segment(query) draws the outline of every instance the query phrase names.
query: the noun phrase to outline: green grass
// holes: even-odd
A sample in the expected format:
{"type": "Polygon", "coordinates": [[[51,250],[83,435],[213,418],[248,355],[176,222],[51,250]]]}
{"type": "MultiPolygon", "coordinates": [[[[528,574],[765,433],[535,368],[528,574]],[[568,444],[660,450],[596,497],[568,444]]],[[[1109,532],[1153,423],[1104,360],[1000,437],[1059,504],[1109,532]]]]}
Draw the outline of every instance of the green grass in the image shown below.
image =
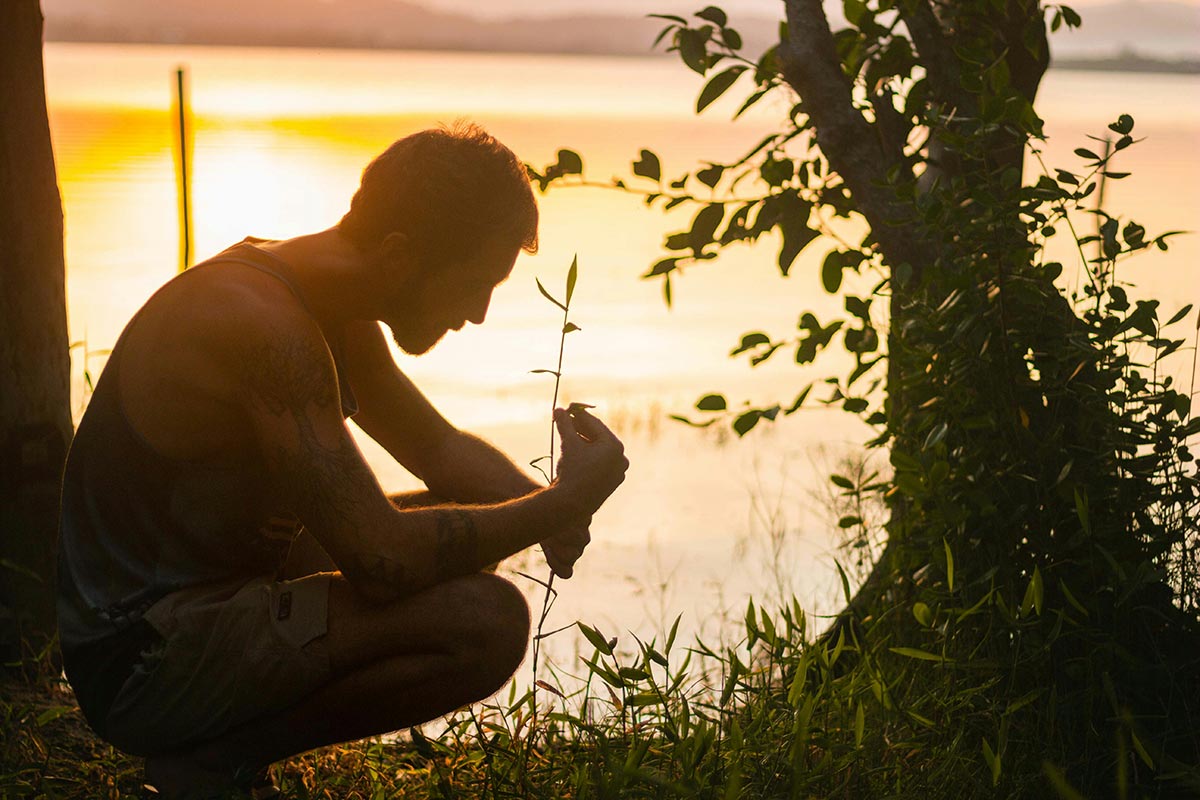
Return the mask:
{"type": "MultiPolygon", "coordinates": [[[[1053,796],[1043,773],[1039,748],[1023,746],[1016,735],[978,736],[978,722],[1005,700],[1004,692],[980,692],[976,681],[958,681],[957,666],[902,651],[862,651],[843,639],[829,647],[808,644],[806,616],[796,604],[772,614],[748,605],[741,642],[721,647],[676,642],[674,632],[646,641],[627,633],[614,641],[604,632],[580,625],[591,654],[581,658],[578,678],[546,674],[537,708],[532,691],[516,690],[448,717],[440,735],[414,733],[314,751],[279,766],[278,780],[288,798],[661,798],[968,797],[1053,796]]],[[[5,686],[0,795],[4,797],[119,798],[142,796],[140,761],[120,754],[90,734],[65,684],[55,681],[5,686]]],[[[1013,713],[1040,714],[1034,702],[1013,713]]]]}

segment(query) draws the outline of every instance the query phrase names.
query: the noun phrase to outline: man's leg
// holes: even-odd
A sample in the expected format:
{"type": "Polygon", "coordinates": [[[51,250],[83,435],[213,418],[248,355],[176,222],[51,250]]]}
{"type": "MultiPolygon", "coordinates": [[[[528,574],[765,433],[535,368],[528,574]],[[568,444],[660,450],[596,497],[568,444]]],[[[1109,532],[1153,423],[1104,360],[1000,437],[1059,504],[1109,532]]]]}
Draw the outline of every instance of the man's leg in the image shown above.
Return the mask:
{"type": "Polygon", "coordinates": [[[524,658],[530,627],[528,608],[518,589],[503,579],[482,573],[444,583],[393,604],[373,605],[362,599],[339,575],[331,582],[327,643],[335,676],[314,694],[282,712],[251,721],[186,751],[147,760],[147,776],[167,797],[188,796],[207,783],[215,788],[228,784],[235,773],[246,776],[271,763],[317,747],[381,734],[424,722],[487,697],[502,687],[524,658]]]}

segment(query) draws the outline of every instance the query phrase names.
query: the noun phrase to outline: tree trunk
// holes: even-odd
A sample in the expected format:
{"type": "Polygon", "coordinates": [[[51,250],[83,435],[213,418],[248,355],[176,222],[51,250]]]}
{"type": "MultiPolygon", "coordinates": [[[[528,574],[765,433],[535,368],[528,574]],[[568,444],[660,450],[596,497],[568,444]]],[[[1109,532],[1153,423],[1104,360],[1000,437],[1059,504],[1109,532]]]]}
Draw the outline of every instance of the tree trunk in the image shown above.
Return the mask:
{"type": "Polygon", "coordinates": [[[69,346],[66,321],[62,210],[49,131],[42,61],[42,17],[37,0],[5,0],[0,3],[0,323],[0,513],[0,653],[4,663],[24,662],[28,667],[49,651],[55,629],[54,574],[61,471],[72,432],[69,380],[69,346]]]}

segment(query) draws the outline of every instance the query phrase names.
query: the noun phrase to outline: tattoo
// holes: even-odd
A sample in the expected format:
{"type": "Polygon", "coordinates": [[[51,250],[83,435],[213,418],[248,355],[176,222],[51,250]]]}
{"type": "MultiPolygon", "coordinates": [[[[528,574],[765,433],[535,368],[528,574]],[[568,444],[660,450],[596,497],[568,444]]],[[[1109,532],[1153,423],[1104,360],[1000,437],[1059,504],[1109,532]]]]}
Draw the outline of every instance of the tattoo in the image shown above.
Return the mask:
{"type": "Polygon", "coordinates": [[[439,581],[476,569],[479,561],[479,539],[474,517],[468,512],[459,508],[449,508],[436,510],[437,517],[435,563],[435,574],[439,581]]]}
{"type": "Polygon", "coordinates": [[[330,555],[351,561],[345,565],[397,590],[407,574],[402,564],[381,556],[355,557],[346,552],[358,533],[353,521],[361,516],[361,509],[383,496],[376,480],[344,426],[339,430],[318,433],[317,420],[332,413],[340,414],[337,381],[328,350],[312,335],[280,333],[263,342],[245,346],[239,356],[249,400],[280,424],[263,451],[270,479],[279,501],[299,516],[308,528],[328,534],[331,542],[343,544],[330,555]]]}
{"type": "Polygon", "coordinates": [[[381,593],[391,597],[393,592],[403,590],[407,573],[404,564],[397,560],[378,554],[357,554],[352,555],[352,562],[360,573],[368,577],[376,584],[391,590],[381,593]]]}
{"type": "Polygon", "coordinates": [[[336,379],[330,380],[330,356],[327,350],[310,336],[290,336],[283,334],[272,337],[271,341],[255,347],[243,347],[242,361],[249,383],[258,399],[271,414],[280,415],[289,412],[302,417],[311,405],[323,408],[333,405],[339,398],[336,379]]]}

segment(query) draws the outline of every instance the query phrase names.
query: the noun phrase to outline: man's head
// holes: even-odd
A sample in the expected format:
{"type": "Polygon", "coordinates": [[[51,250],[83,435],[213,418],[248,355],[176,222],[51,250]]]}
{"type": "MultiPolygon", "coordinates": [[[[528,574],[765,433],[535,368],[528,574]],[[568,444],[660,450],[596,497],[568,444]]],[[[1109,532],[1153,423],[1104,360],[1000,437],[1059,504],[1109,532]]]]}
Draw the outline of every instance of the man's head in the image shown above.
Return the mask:
{"type": "Polygon", "coordinates": [[[369,259],[387,271],[392,265],[403,262],[396,285],[388,287],[387,294],[395,298],[394,318],[386,319],[400,347],[415,354],[430,349],[447,329],[456,329],[466,322],[482,322],[493,288],[507,276],[519,251],[536,252],[538,213],[525,168],[511,151],[476,125],[458,124],[451,128],[425,130],[395,142],[367,167],[349,210],[338,225],[339,232],[369,259]]]}

